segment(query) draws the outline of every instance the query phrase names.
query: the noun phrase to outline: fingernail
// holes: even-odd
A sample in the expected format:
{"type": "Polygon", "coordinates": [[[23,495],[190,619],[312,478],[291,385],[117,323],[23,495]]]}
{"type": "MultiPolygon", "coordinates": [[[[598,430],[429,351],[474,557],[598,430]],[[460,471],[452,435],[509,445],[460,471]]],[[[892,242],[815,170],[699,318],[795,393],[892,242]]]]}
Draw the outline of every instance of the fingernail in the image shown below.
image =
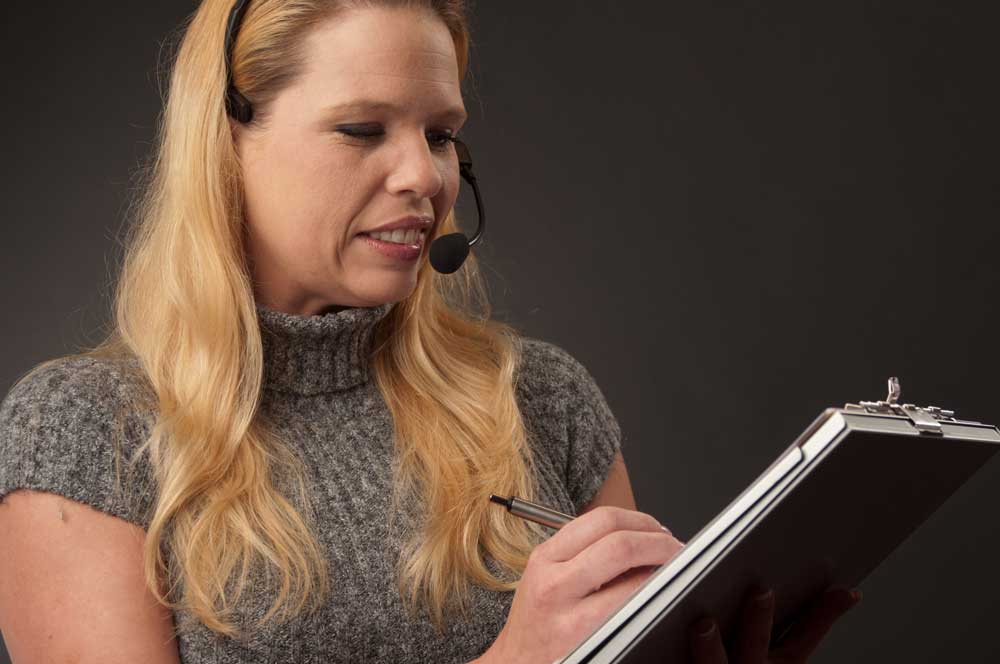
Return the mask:
{"type": "Polygon", "coordinates": [[[698,638],[706,638],[712,635],[715,630],[716,625],[712,619],[706,617],[699,620],[695,625],[695,633],[698,638]]]}
{"type": "Polygon", "coordinates": [[[856,589],[852,591],[850,593],[854,605],[861,601],[863,595],[861,591],[856,589]]]}

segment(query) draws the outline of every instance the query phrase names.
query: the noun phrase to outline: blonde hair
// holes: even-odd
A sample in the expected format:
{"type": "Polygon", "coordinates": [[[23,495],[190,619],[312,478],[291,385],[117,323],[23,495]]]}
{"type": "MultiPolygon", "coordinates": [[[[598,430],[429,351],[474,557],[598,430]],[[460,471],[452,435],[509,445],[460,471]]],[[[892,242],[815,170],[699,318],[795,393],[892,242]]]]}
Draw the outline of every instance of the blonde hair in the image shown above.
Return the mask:
{"type": "MultiPolygon", "coordinates": [[[[168,96],[158,127],[157,147],[129,216],[134,217],[114,298],[114,327],[103,342],[83,355],[131,358],[158,410],[152,432],[139,451],[148,454],[158,487],[143,550],[146,584],[163,605],[190,612],[212,631],[239,637],[231,612],[255,564],[264,563],[282,581],[274,602],[259,624],[276,617],[285,620],[320,604],[330,590],[327,561],[313,533],[313,518],[299,461],[258,415],[262,384],[262,344],[243,242],[242,181],[224,103],[224,34],[232,0],[204,0],[187,26],[172,67],[168,96]],[[279,489],[281,477],[291,478],[295,494],[287,497],[279,489]],[[167,571],[172,581],[166,593],[159,586],[167,571]],[[168,569],[163,550],[169,551],[174,563],[168,569]]],[[[535,496],[532,456],[514,390],[521,354],[519,335],[512,327],[493,321],[474,252],[457,274],[442,277],[423,262],[413,294],[395,305],[376,330],[372,373],[394,420],[398,470],[394,478],[394,498],[417,491],[426,510],[417,535],[404,549],[399,568],[399,592],[412,611],[423,605],[439,630],[451,605],[465,609],[470,582],[495,590],[512,590],[532,546],[540,540],[540,530],[489,505],[490,491],[535,496]],[[504,569],[496,576],[483,561],[486,553],[504,569]]],[[[463,0],[340,1],[328,0],[259,0],[252,3],[235,43],[233,83],[265,118],[268,103],[302,71],[302,36],[343,9],[386,5],[431,11],[445,22],[454,40],[461,78],[466,74],[469,40],[463,0]]],[[[441,224],[441,235],[459,230],[453,210],[441,224]]]]}

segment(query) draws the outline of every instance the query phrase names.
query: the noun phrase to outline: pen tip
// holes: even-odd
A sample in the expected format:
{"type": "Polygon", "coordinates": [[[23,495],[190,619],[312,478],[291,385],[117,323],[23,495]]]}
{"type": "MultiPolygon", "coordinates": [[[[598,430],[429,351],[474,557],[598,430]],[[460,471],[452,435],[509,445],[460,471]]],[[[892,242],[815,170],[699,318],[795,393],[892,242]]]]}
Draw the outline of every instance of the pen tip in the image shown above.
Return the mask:
{"type": "Polygon", "coordinates": [[[489,500],[493,502],[498,504],[507,505],[509,501],[507,499],[491,494],[489,500]]]}

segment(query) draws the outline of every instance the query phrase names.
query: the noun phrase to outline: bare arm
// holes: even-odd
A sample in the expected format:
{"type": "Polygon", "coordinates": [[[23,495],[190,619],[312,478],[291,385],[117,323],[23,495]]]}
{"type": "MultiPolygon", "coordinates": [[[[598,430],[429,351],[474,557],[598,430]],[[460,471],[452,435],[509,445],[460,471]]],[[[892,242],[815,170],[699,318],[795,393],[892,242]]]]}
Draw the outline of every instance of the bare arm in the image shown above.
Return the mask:
{"type": "Polygon", "coordinates": [[[75,501],[54,494],[20,489],[13,492],[0,501],[0,624],[12,661],[21,664],[55,663],[106,664],[145,662],[152,664],[180,664],[170,611],[156,602],[145,586],[142,573],[143,529],[75,501]]]}
{"type": "Polygon", "coordinates": [[[599,506],[606,505],[621,507],[626,509],[637,510],[632,488],[628,474],[622,454],[618,451],[610,467],[609,474],[604,483],[590,503],[585,507],[582,513],[585,513],[599,506]]]}

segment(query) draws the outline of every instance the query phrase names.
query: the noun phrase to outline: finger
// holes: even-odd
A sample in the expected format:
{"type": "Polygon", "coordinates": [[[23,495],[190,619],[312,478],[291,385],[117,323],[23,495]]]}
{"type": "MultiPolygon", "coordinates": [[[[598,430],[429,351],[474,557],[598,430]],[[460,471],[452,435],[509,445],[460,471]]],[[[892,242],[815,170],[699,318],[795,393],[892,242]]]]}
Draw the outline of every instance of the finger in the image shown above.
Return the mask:
{"type": "Polygon", "coordinates": [[[582,615],[592,618],[594,622],[606,620],[614,612],[621,608],[626,602],[648,579],[657,568],[652,566],[634,568],[622,574],[596,591],[582,599],[575,610],[580,611],[582,615]]]}
{"type": "Polygon", "coordinates": [[[774,591],[758,588],[749,593],[743,607],[742,619],[734,649],[734,661],[740,664],[762,664],[766,662],[769,650],[775,601],[774,591]]]}
{"type": "Polygon", "coordinates": [[[564,526],[549,539],[536,547],[532,553],[550,562],[562,562],[570,560],[592,544],[612,532],[622,530],[652,532],[663,532],[664,529],[654,517],[642,512],[609,506],[601,506],[581,515],[564,526]]]}
{"type": "Polygon", "coordinates": [[[797,621],[774,655],[782,660],[803,661],[810,656],[836,621],[858,602],[846,588],[836,587],[829,589],[815,601],[802,618],[797,621]]]}
{"type": "Polygon", "coordinates": [[[590,594],[632,568],[646,566],[658,566],[671,559],[683,546],[671,535],[664,532],[639,532],[622,530],[610,533],[592,544],[570,561],[563,563],[564,569],[561,581],[568,596],[579,598],[590,594]]]}
{"type": "Polygon", "coordinates": [[[721,634],[715,621],[705,617],[695,623],[690,631],[691,635],[689,642],[691,655],[691,663],[696,664],[728,664],[728,660],[722,640],[721,634]]]}

